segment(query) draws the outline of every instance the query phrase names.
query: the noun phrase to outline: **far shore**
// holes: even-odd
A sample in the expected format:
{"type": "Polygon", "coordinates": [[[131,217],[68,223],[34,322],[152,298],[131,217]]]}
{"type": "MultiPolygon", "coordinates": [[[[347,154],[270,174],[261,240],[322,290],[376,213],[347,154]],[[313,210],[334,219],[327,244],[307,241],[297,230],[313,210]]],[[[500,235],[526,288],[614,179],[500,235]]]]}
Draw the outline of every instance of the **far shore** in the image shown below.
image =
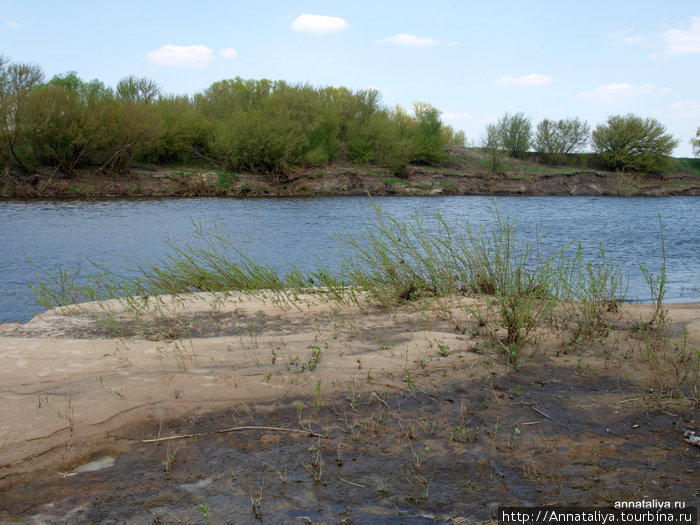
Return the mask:
{"type": "Polygon", "coordinates": [[[551,166],[531,160],[509,159],[499,171],[493,172],[484,166],[485,159],[478,149],[462,148],[455,152],[453,163],[444,167],[411,166],[406,174],[398,176],[386,168],[337,162],[328,166],[313,168],[299,168],[285,174],[230,173],[204,165],[178,166],[133,166],[127,174],[120,175],[87,169],[68,175],[47,171],[29,175],[0,173],[0,198],[105,197],[205,197],[217,196],[260,197],[386,195],[480,195],[643,196],[700,196],[700,179],[696,159],[675,159],[683,166],[661,174],[640,174],[608,171],[586,166],[551,166]]]}
{"type": "MultiPolygon", "coordinates": [[[[48,311],[27,323],[0,325],[0,491],[0,521],[40,514],[50,521],[63,519],[81,505],[85,524],[96,516],[125,521],[150,508],[156,516],[183,516],[200,501],[220,517],[250,519],[250,507],[228,509],[215,491],[237,491],[222,483],[232,472],[243,493],[265,483],[259,511],[274,521],[294,516],[290,508],[272,501],[306,501],[297,491],[312,491],[322,510],[340,493],[351,517],[396,516],[403,508],[429,516],[473,515],[486,522],[489,510],[482,502],[602,506],[616,500],[652,498],[699,503],[694,492],[700,448],[683,439],[685,431],[697,430],[697,385],[670,387],[667,378],[682,369],[679,347],[692,354],[700,349],[700,304],[667,305],[672,324],[669,345],[653,360],[645,352],[645,342],[630,329],[648,314],[649,305],[626,305],[610,315],[608,332],[584,343],[544,333],[538,345],[528,348],[519,367],[510,366],[496,348],[486,344],[478,322],[463,309],[473,298],[444,299],[431,310],[402,305],[392,309],[354,306],[336,307],[308,295],[293,308],[284,308],[268,298],[238,295],[219,302],[203,293],[167,305],[154,333],[112,335],[100,316],[106,306],[93,303],[48,311]],[[250,448],[249,460],[272,466],[253,478],[234,463],[206,463],[220,447],[250,448]],[[156,503],[125,482],[128,476],[139,476],[148,488],[157,481],[165,491],[156,503]],[[199,499],[182,496],[167,480],[205,480],[199,499]],[[446,481],[460,488],[468,481],[456,466],[480,487],[476,493],[444,491],[446,481]],[[109,464],[97,475],[82,467],[100,457],[109,464]],[[324,468],[315,470],[311,446],[323,451],[324,468]],[[236,426],[253,429],[224,435],[215,432],[236,426]],[[299,448],[284,461],[281,453],[290,446],[299,448]],[[119,467],[138,455],[137,466],[119,467]],[[196,474],[198,460],[208,474],[196,474]],[[282,473],[300,481],[287,484],[282,473]],[[120,501],[106,494],[119,490],[120,501]],[[204,444],[209,452],[193,452],[204,444]]],[[[110,306],[118,321],[127,315],[110,306]]]]}

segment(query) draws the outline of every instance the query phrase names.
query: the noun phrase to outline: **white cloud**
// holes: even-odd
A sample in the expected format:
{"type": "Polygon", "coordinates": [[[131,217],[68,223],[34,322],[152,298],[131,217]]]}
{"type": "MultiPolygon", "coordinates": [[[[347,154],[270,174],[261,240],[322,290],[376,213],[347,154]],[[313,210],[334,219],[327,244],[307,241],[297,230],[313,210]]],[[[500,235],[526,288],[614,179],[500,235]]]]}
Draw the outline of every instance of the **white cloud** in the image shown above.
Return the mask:
{"type": "Polygon", "coordinates": [[[458,41],[452,41],[446,44],[445,43],[446,47],[457,47],[460,45],[458,41]]]}
{"type": "Polygon", "coordinates": [[[599,86],[595,89],[578,94],[574,98],[580,100],[603,101],[618,101],[633,97],[650,94],[655,92],[665,94],[669,92],[669,88],[657,88],[651,84],[644,84],[640,86],[636,86],[629,83],[612,83],[599,86]]]}
{"type": "Polygon", "coordinates": [[[432,47],[438,44],[439,41],[431,38],[408,34],[400,33],[379,41],[379,43],[388,43],[405,46],[414,47],[432,47]]]}
{"type": "Polygon", "coordinates": [[[236,59],[237,57],[237,51],[233,48],[225,48],[220,51],[219,54],[220,57],[226,59],[236,59]]]}
{"type": "Polygon", "coordinates": [[[539,86],[549,84],[552,80],[551,76],[532,73],[532,74],[516,77],[505,76],[498,80],[493,82],[493,85],[500,86],[529,87],[532,86],[539,86]]]}
{"type": "Polygon", "coordinates": [[[203,67],[213,59],[214,53],[211,49],[203,45],[182,46],[166,45],[156,50],[146,53],[147,60],[152,64],[162,66],[197,67],[203,67]]]}
{"type": "Polygon", "coordinates": [[[690,17],[689,22],[672,27],[663,27],[652,33],[640,35],[633,35],[627,30],[614,32],[606,36],[611,39],[629,45],[639,45],[656,51],[649,55],[653,58],[666,57],[676,55],[687,55],[700,53],[700,16],[690,17]]]}
{"type": "Polygon", "coordinates": [[[690,23],[681,29],[669,29],[661,32],[657,35],[663,43],[665,47],[663,54],[667,56],[672,55],[684,55],[700,53],[700,17],[690,17],[690,23]]]}
{"type": "Polygon", "coordinates": [[[18,22],[14,21],[10,21],[6,23],[8,24],[7,25],[12,28],[18,28],[22,27],[22,24],[18,22]]]}
{"type": "Polygon", "coordinates": [[[348,27],[348,23],[343,18],[320,15],[302,14],[295,19],[291,25],[291,29],[295,31],[306,32],[318,34],[327,34],[344,30],[348,27]]]}

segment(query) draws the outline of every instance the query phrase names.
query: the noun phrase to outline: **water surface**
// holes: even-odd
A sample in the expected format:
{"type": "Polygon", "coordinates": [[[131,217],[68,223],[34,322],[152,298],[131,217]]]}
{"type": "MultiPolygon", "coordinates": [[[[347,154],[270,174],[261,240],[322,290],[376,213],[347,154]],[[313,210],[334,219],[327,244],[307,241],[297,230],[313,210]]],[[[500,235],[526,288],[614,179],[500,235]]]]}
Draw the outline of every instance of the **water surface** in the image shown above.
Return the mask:
{"type": "MultiPolygon", "coordinates": [[[[90,260],[103,263],[112,270],[123,271],[141,265],[155,264],[164,253],[168,239],[180,244],[193,241],[194,223],[200,223],[209,230],[216,223],[247,253],[260,262],[271,264],[280,269],[295,265],[308,270],[321,264],[334,269],[339,259],[336,236],[348,231],[358,232],[368,225],[373,214],[373,201],[364,197],[324,197],[318,198],[268,199],[197,198],[187,199],[109,199],[0,201],[0,322],[26,322],[39,310],[28,287],[39,276],[58,268],[90,270],[90,260]]],[[[552,250],[577,237],[589,255],[595,256],[600,244],[623,266],[630,277],[629,297],[647,301],[651,297],[638,266],[640,262],[652,270],[658,270],[662,263],[659,220],[659,213],[664,223],[669,281],[666,299],[670,302],[700,302],[700,197],[626,198],[600,197],[499,197],[456,196],[452,197],[378,197],[373,200],[389,215],[409,220],[416,210],[431,218],[437,211],[448,220],[468,220],[473,227],[494,225],[492,211],[494,202],[502,216],[515,219],[518,237],[531,240],[545,232],[544,245],[552,250]]]]}

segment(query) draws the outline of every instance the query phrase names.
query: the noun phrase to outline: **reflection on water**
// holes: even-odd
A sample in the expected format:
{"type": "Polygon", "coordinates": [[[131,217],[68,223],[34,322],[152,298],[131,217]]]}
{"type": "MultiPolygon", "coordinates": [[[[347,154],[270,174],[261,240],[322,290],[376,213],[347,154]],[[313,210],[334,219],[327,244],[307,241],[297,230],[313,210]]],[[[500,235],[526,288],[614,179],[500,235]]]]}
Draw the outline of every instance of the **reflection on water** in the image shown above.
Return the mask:
{"type": "MultiPolygon", "coordinates": [[[[268,263],[282,269],[292,265],[307,269],[321,265],[334,268],[339,258],[335,235],[364,229],[373,214],[372,201],[361,197],[325,197],[284,199],[234,199],[226,198],[9,201],[0,202],[0,322],[27,321],[38,311],[28,286],[37,276],[61,268],[90,267],[90,261],[104,263],[110,269],[123,272],[138,265],[152,265],[164,254],[167,239],[183,244],[193,240],[194,222],[212,229],[216,221],[244,251],[260,262],[268,263]]],[[[667,301],[700,301],[700,197],[630,198],[592,197],[458,197],[379,197],[374,200],[388,215],[408,219],[418,210],[429,218],[438,212],[448,220],[468,220],[473,227],[493,225],[492,209],[495,202],[501,215],[516,220],[517,235],[524,239],[533,239],[544,233],[545,248],[554,249],[575,238],[580,240],[587,254],[595,257],[601,244],[630,275],[629,297],[645,300],[650,298],[638,262],[657,272],[662,263],[659,221],[659,213],[663,219],[669,279],[667,301]]]]}

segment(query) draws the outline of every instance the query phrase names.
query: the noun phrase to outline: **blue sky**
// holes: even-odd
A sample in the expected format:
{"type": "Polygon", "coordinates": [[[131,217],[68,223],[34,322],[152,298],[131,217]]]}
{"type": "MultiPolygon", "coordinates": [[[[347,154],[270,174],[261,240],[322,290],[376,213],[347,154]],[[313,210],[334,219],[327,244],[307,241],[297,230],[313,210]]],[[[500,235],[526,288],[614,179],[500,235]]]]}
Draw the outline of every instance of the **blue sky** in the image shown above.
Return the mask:
{"type": "Polygon", "coordinates": [[[388,106],[399,104],[410,110],[414,101],[426,101],[443,111],[443,120],[466,133],[469,140],[478,144],[485,126],[506,112],[523,112],[536,123],[545,118],[581,117],[594,126],[613,114],[631,113],[659,119],[681,143],[674,155],[691,156],[689,141],[700,125],[700,4],[699,0],[633,1],[440,1],[259,1],[108,1],[0,0],[0,53],[14,61],[40,64],[48,77],[74,70],[85,80],[97,78],[112,86],[127,75],[145,76],[158,82],[166,93],[195,94],[218,80],[235,77],[280,80],[317,86],[345,86],[351,89],[377,88],[388,106]]]}

